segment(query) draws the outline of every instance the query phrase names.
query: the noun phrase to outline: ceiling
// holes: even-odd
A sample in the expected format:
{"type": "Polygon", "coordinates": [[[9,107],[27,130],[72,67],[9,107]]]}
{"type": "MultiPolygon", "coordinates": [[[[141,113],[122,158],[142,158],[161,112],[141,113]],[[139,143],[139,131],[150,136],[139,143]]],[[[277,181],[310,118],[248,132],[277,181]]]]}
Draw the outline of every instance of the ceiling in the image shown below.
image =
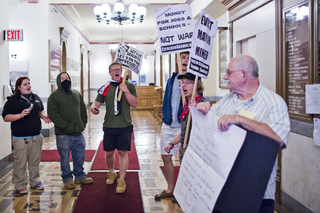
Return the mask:
{"type": "MultiPolygon", "coordinates": [[[[115,24],[112,22],[108,25],[104,22],[98,23],[93,12],[95,6],[108,3],[112,9],[117,0],[49,0],[49,4],[52,4],[52,9],[63,14],[91,44],[104,44],[117,43],[122,40],[126,43],[139,44],[153,44],[157,39],[157,33],[156,22],[154,14],[154,10],[171,5],[180,4],[188,4],[199,2],[210,2],[206,8],[203,9],[213,18],[217,18],[225,13],[225,7],[221,4],[219,0],[176,0],[124,0],[125,7],[128,8],[130,4],[134,3],[145,6],[147,10],[147,13],[143,22],[143,23],[136,22],[135,24],[125,23],[123,25],[115,24]]],[[[199,14],[193,14],[196,20],[199,14]]]]}

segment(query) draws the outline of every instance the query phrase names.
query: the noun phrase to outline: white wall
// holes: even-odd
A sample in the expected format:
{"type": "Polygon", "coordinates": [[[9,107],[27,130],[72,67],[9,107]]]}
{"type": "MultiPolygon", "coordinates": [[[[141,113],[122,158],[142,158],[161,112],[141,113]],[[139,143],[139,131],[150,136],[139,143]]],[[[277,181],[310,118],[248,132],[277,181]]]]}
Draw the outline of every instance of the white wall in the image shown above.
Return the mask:
{"type": "Polygon", "coordinates": [[[194,0],[190,5],[192,12],[193,18],[199,14],[201,10],[208,6],[213,0],[194,0]]]}
{"type": "MultiPolygon", "coordinates": [[[[157,40],[154,45],[154,49],[156,50],[156,84],[154,85],[159,86],[161,85],[160,82],[160,53],[159,40],[157,40]]],[[[165,86],[166,86],[164,83],[162,90],[164,91],[165,90],[165,86]]]]}
{"type": "MultiPolygon", "coordinates": [[[[51,93],[51,87],[49,83],[48,41],[49,39],[58,44],[60,44],[60,31],[59,27],[65,27],[70,33],[67,43],[67,56],[80,62],[80,44],[84,44],[89,49],[90,45],[81,35],[65,18],[60,12],[57,13],[52,10],[52,6],[48,5],[48,0],[44,0],[37,4],[21,4],[21,6],[14,4],[10,4],[9,11],[10,28],[24,29],[24,41],[20,42],[10,43],[9,50],[10,54],[17,54],[19,60],[29,60],[29,76],[31,80],[32,88],[33,92],[37,93],[41,97],[48,97],[51,93]]],[[[84,60],[87,61],[87,54],[85,54],[84,60]]]]}
{"type": "MultiPolygon", "coordinates": [[[[307,137],[294,133],[290,133],[288,146],[287,149],[282,152],[282,189],[288,194],[298,201],[305,205],[311,209],[315,212],[320,212],[320,204],[319,200],[320,194],[320,147],[315,145],[312,138],[307,137]]],[[[283,0],[283,8],[286,9],[297,3],[302,2],[299,0],[283,0]]]]}
{"type": "Polygon", "coordinates": [[[92,44],[90,49],[92,53],[90,57],[91,59],[91,75],[90,80],[91,88],[99,88],[104,84],[111,79],[111,78],[108,71],[108,66],[112,63],[112,59],[111,54],[110,54],[108,45],[98,44],[92,44]]]}
{"type": "Polygon", "coordinates": [[[249,41],[248,48],[249,54],[257,61],[259,68],[260,81],[262,85],[273,91],[276,89],[275,82],[276,81],[275,74],[275,9],[275,5],[274,0],[266,5],[236,21],[233,24],[233,33],[234,38],[233,49],[233,54],[235,57],[237,50],[237,42],[238,42],[244,39],[248,39],[252,37],[256,37],[255,42],[251,43],[251,45],[249,41]]]}
{"type": "Polygon", "coordinates": [[[137,85],[144,86],[148,86],[150,82],[151,83],[154,83],[154,57],[152,54],[152,53],[154,49],[153,44],[136,44],[135,47],[136,48],[143,52],[144,52],[144,56],[145,56],[142,63],[140,74],[145,74],[146,76],[146,83],[140,83],[139,85],[139,77],[136,73],[132,72],[132,81],[136,81],[137,83],[137,85]]]}
{"type": "MultiPolygon", "coordinates": [[[[8,18],[9,16],[9,22],[10,28],[23,29],[24,31],[24,38],[23,42],[10,43],[9,48],[10,54],[17,54],[19,60],[29,60],[29,71],[28,75],[31,81],[32,91],[37,94],[42,98],[47,98],[51,93],[51,85],[49,82],[49,56],[48,39],[60,45],[60,27],[63,27],[69,31],[70,35],[67,41],[67,56],[79,62],[80,62],[80,44],[86,45],[87,50],[91,46],[81,35],[66,19],[60,12],[55,12],[52,8],[54,7],[49,5],[47,0],[44,0],[37,4],[21,4],[21,6],[14,4],[10,4],[8,18]]],[[[42,121],[42,129],[49,129],[53,127],[53,124],[46,124],[42,121]]],[[[87,92],[84,96],[85,103],[88,104],[87,92]]],[[[84,60],[87,64],[87,54],[84,54],[84,60]]],[[[46,102],[44,102],[45,111],[47,109],[46,102]]],[[[80,71],[76,74],[80,77],[80,71]]],[[[74,89],[80,90],[80,86],[74,89]]]]}
{"type": "MultiPolygon", "coordinates": [[[[230,92],[229,91],[229,90],[219,88],[219,31],[218,31],[215,37],[214,42],[214,48],[213,46],[211,61],[209,74],[207,79],[203,79],[204,88],[204,96],[217,96],[222,97],[230,92]]],[[[227,27],[229,26],[228,21],[228,12],[225,13],[225,14],[216,19],[218,22],[218,27],[227,27]]],[[[229,46],[229,42],[227,42],[228,47],[229,46]]],[[[229,54],[228,56],[228,62],[229,60],[229,54]]],[[[228,38],[229,38],[228,36],[227,41],[229,41],[228,38]]],[[[228,30],[228,34],[229,36],[229,32],[228,30]]]]}
{"type": "Polygon", "coordinates": [[[310,138],[300,135],[294,133],[290,133],[289,138],[289,142],[287,148],[282,153],[282,187],[285,192],[297,200],[310,208],[316,212],[320,212],[320,204],[319,200],[320,194],[320,147],[315,145],[312,138],[310,138]]]}
{"type": "Polygon", "coordinates": [[[23,29],[24,36],[24,40],[21,42],[11,42],[9,46],[9,50],[10,54],[17,54],[17,59],[22,60],[29,60],[29,70],[28,77],[30,78],[32,87],[32,91],[37,94],[41,97],[47,97],[50,93],[50,88],[48,85],[48,3],[42,2],[38,4],[21,4],[21,6],[14,4],[9,4],[9,22],[10,28],[15,29],[23,29]]]}
{"type": "MultiPolygon", "coordinates": [[[[90,45],[87,41],[60,12],[55,12],[58,10],[53,10],[54,6],[49,5],[47,10],[48,14],[48,39],[49,39],[60,45],[60,27],[62,27],[71,33],[70,34],[66,43],[66,56],[78,62],[81,62],[81,54],[80,45],[84,46],[83,62],[84,66],[88,64],[88,56],[87,51],[90,50],[90,45]]],[[[84,82],[84,93],[83,98],[86,104],[88,104],[88,96],[87,87],[88,75],[84,73],[87,70],[84,70],[83,80],[84,82]]],[[[80,71],[72,71],[67,68],[68,75],[76,76],[80,76],[80,71]]],[[[72,87],[80,92],[80,83],[78,87],[72,87]]],[[[41,1],[47,3],[47,0],[41,1]]],[[[50,92],[51,94],[51,89],[50,92]]]]}
{"type": "MultiPolygon", "coordinates": [[[[0,82],[0,110],[2,113],[2,108],[4,104],[6,99],[3,96],[3,85],[8,85],[9,83],[9,43],[4,41],[3,39],[0,39],[0,62],[1,66],[0,75],[1,75],[0,82]]],[[[0,120],[0,136],[1,134],[0,141],[1,148],[0,151],[0,160],[1,160],[5,157],[11,154],[11,142],[10,123],[4,122],[2,118],[0,120]]],[[[9,29],[9,1],[3,1],[1,2],[0,13],[0,27],[1,31],[6,30],[4,29],[9,29]]]]}

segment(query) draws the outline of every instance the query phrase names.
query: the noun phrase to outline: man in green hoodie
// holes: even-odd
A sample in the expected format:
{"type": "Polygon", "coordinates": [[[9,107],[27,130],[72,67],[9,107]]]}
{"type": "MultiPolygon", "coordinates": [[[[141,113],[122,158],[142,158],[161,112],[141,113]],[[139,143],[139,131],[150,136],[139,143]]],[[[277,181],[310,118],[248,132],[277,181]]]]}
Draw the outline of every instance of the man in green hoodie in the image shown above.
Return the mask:
{"type": "Polygon", "coordinates": [[[78,91],[71,89],[71,81],[68,73],[63,72],[58,75],[56,80],[58,89],[51,93],[48,100],[47,108],[48,114],[54,124],[58,152],[60,156],[60,165],[62,173],[61,178],[62,176],[65,188],[70,189],[74,189],[77,183],[85,184],[89,184],[93,182],[92,178],[87,178],[87,174],[82,170],[84,170],[83,166],[85,157],[85,148],[86,144],[82,132],[85,128],[87,123],[87,112],[85,104],[81,95],[78,91]],[[70,170],[69,157],[70,150],[72,154],[73,164],[73,171],[70,170]],[[75,176],[75,180],[73,182],[73,176],[75,176]]]}

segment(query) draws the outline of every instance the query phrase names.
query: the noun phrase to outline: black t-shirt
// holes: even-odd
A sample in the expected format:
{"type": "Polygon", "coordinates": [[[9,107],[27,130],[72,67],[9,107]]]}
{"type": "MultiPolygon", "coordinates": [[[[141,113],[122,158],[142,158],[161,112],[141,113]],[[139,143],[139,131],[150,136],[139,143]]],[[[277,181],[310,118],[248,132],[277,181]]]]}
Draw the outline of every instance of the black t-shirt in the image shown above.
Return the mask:
{"type": "MultiPolygon", "coordinates": [[[[12,135],[16,137],[22,137],[39,135],[41,132],[41,127],[40,112],[44,109],[43,104],[39,96],[35,95],[34,94],[34,98],[31,102],[33,103],[33,108],[30,113],[24,117],[13,122],[11,122],[11,127],[12,135]]],[[[19,114],[25,109],[30,107],[31,103],[24,100],[25,99],[14,97],[16,96],[11,96],[13,97],[8,97],[8,99],[4,106],[3,113],[2,111],[2,115],[3,119],[6,115],[11,114],[19,114]]]]}

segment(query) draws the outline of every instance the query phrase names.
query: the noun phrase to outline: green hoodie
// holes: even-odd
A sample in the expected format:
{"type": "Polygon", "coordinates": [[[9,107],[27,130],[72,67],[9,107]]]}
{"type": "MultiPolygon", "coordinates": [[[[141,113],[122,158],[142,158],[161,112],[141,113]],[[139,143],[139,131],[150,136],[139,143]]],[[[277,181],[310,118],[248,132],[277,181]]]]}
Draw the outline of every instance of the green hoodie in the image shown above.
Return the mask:
{"type": "MultiPolygon", "coordinates": [[[[61,75],[65,72],[58,74],[56,81],[58,88],[53,92],[51,94],[48,99],[47,107],[47,111],[49,116],[51,120],[54,124],[55,130],[55,135],[81,135],[81,133],[85,128],[87,121],[87,112],[85,104],[81,95],[78,91],[70,88],[68,93],[64,90],[61,84],[61,75]]],[[[71,82],[70,76],[66,73],[69,77],[71,82]]]]}

